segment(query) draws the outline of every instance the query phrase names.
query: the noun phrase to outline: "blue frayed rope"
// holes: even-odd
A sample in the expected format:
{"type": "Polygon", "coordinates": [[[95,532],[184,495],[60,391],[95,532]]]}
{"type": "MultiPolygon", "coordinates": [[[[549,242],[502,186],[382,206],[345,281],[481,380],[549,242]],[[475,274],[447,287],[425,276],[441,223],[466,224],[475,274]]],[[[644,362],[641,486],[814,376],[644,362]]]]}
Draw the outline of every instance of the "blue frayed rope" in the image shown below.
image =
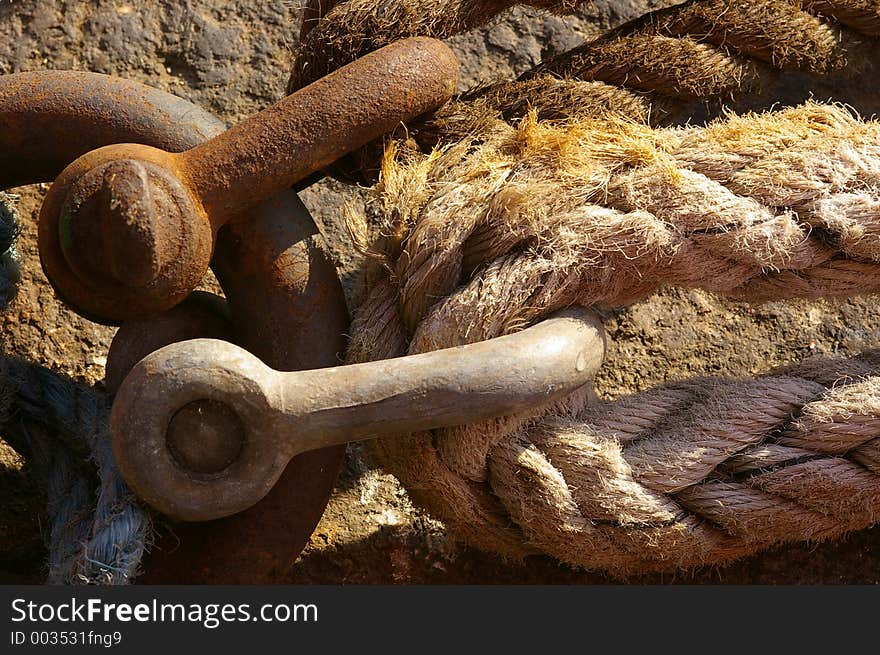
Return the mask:
{"type": "MultiPolygon", "coordinates": [[[[31,461],[33,468],[46,481],[48,513],[51,527],[47,536],[49,555],[47,582],[51,584],[127,584],[136,576],[151,533],[150,517],[124,483],[113,461],[108,431],[110,399],[101,391],[24,361],[0,355],[0,434],[31,461]]],[[[16,222],[4,196],[0,196],[0,311],[13,299],[20,278],[14,248],[18,231],[16,222]]]]}
{"type": "Polygon", "coordinates": [[[14,246],[18,233],[18,227],[13,213],[7,204],[5,197],[0,196],[0,310],[4,310],[15,295],[20,277],[14,246]]]}

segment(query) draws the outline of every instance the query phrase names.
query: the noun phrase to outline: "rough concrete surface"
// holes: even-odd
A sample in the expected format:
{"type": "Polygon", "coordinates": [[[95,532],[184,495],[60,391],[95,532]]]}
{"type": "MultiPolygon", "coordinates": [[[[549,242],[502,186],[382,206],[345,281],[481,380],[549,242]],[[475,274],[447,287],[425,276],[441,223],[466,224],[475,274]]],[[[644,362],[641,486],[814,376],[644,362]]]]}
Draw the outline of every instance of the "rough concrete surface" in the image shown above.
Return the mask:
{"type": "MultiPolygon", "coordinates": [[[[51,68],[88,70],[125,76],[193,100],[232,124],[282,96],[295,37],[298,7],[292,2],[237,0],[15,0],[0,4],[0,73],[51,68]]],[[[780,303],[752,306],[728,302],[699,291],[670,290],[632,308],[608,315],[609,355],[597,386],[606,398],[648,388],[658,382],[699,374],[748,375],[818,352],[851,353],[876,344],[878,314],[872,297],[839,302],[780,303]]],[[[456,544],[440,524],[414,509],[397,481],[370,467],[360,446],[353,445],[326,515],[290,576],[290,582],[357,583],[527,583],[618,582],[598,574],[573,571],[541,557],[518,565],[456,544]]],[[[79,318],[58,303],[40,271],[35,242],[36,216],[45,187],[20,188],[17,209],[26,228],[20,249],[25,262],[23,288],[12,309],[0,318],[6,350],[91,383],[100,381],[112,331],[79,318]]],[[[450,40],[463,62],[462,86],[508,77],[607,28],[669,2],[617,1],[594,2],[573,17],[557,17],[529,9],[511,11],[488,28],[450,40]]],[[[776,549],[725,568],[629,579],[633,582],[774,583],[874,583],[880,580],[880,528],[854,534],[838,544],[799,544],[776,549]]],[[[0,443],[0,581],[40,582],[43,572],[42,531],[46,528],[41,496],[24,458],[0,443]]],[[[324,228],[348,289],[359,261],[340,222],[342,205],[363,202],[363,192],[327,180],[304,191],[302,197],[324,228]]],[[[794,100],[811,95],[850,102],[868,116],[880,108],[873,71],[859,79],[830,84],[792,77],[766,98],[794,100]]]]}

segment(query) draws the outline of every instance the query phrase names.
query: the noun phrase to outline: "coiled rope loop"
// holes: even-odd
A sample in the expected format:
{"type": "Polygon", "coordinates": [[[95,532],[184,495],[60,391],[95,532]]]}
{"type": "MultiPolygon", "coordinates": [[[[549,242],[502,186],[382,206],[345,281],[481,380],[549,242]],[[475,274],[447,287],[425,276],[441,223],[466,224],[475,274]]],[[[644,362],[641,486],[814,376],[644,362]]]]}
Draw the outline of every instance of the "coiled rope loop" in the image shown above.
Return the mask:
{"type": "MultiPolygon", "coordinates": [[[[700,288],[743,300],[824,297],[876,292],[880,286],[880,124],[861,121],[842,108],[812,104],[767,115],[730,116],[704,127],[657,129],[646,124],[648,99],[727,95],[772,66],[826,73],[854,64],[861,38],[852,28],[876,35],[877,3],[721,2],[705,0],[653,14],[540,67],[516,82],[466,95],[414,130],[417,141],[394,141],[385,152],[373,207],[383,222],[379,241],[363,245],[370,253],[355,302],[349,362],[383,359],[489,339],[522,328],[569,304],[617,308],[644,298],[666,284],[700,288]],[[635,99],[615,112],[613,93],[635,99]]],[[[373,450],[380,463],[402,481],[411,495],[469,543],[516,558],[542,551],[572,565],[626,573],[723,563],[780,542],[833,538],[873,524],[880,508],[880,480],[876,457],[880,428],[880,357],[874,352],[856,358],[814,360],[752,380],[700,379],[666,385],[613,403],[596,403],[587,389],[551,406],[498,420],[377,442],[373,450]]],[[[295,85],[324,53],[308,50],[314,38],[334,44],[334,29],[362,48],[418,25],[446,37],[448,27],[428,10],[421,22],[396,20],[411,9],[402,2],[383,2],[382,33],[359,33],[360,21],[343,24],[345,12],[366,11],[367,0],[339,4],[309,33],[291,83],[295,85]]],[[[364,236],[365,218],[352,214],[353,234],[364,236]]],[[[345,59],[341,45],[327,61],[345,59]]]]}

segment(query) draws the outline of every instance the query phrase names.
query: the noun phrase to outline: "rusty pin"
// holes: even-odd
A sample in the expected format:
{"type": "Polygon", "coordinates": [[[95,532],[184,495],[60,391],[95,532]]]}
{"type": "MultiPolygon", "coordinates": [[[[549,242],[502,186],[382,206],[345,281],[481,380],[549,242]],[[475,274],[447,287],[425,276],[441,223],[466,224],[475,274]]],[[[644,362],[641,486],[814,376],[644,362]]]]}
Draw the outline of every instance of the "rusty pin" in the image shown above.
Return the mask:
{"type": "Polygon", "coordinates": [[[173,307],[201,282],[210,262],[218,230],[232,220],[242,220],[247,210],[405,122],[443,105],[455,92],[459,65],[450,49],[440,41],[426,38],[411,38],[389,45],[334,72],[205,143],[179,154],[137,144],[117,144],[91,151],[67,166],[50,189],[42,205],[39,234],[41,259],[47,276],[63,300],[87,317],[112,322],[148,316],[173,307]]]}
{"type": "Polygon", "coordinates": [[[142,359],[126,378],[116,396],[110,418],[113,452],[122,475],[134,492],[158,510],[174,518],[193,521],[210,520],[237,513],[255,504],[270,490],[291,458],[305,451],[362,439],[463,424],[500,416],[545,403],[591,382],[604,357],[604,332],[600,320],[586,309],[571,308],[519,333],[461,347],[364,364],[286,373],[274,371],[243,349],[223,341],[200,339],[167,346],[142,359]]]}

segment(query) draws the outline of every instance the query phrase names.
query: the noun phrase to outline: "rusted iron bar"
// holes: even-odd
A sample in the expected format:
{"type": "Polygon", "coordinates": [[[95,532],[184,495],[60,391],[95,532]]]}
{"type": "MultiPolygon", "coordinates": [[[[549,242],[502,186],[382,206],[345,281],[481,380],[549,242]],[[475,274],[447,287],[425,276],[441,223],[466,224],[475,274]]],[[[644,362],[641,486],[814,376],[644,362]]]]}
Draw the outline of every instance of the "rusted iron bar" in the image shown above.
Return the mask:
{"type": "Polygon", "coordinates": [[[126,144],[104,147],[81,156],[60,174],[44,200],[40,220],[40,249],[44,270],[61,298],[85,316],[111,322],[146,316],[168,309],[183,299],[201,281],[207,269],[218,230],[233,219],[241,221],[246,210],[398,126],[445,103],[455,91],[458,69],[454,55],[441,41],[417,37],[389,45],[304,88],[208,142],[179,154],[141,145],[126,144]]]}
{"type": "MultiPolygon", "coordinates": [[[[223,338],[241,345],[278,370],[300,370],[334,366],[344,349],[348,320],[343,293],[323,239],[296,194],[289,189],[254,209],[250,221],[233,223],[221,230],[213,266],[229,302],[197,292],[165,314],[123,324],[113,342],[107,363],[107,382],[117,386],[139,360],[162,346],[197,337],[223,338]],[[227,328],[226,316],[231,314],[234,326],[227,328]]],[[[153,548],[141,581],[152,584],[267,584],[287,581],[287,573],[323,514],[344,454],[343,445],[303,453],[290,461],[276,485],[260,502],[237,515],[201,523],[177,523],[173,529],[177,542],[174,548],[153,548]]]]}
{"type": "MultiPolygon", "coordinates": [[[[220,230],[213,266],[232,305],[228,310],[223,300],[199,294],[165,316],[125,324],[117,334],[108,357],[107,384],[111,390],[121,382],[130,367],[152,350],[177,341],[196,337],[233,338],[281,370],[333,366],[345,346],[346,319],[343,293],[317,228],[295,194],[286,191],[249,211],[247,219],[220,230]]],[[[96,73],[41,71],[0,77],[0,188],[53,180],[69,162],[94,149],[116,143],[135,142],[175,152],[186,151],[225,131],[225,124],[190,102],[140,84],[96,73]]],[[[345,448],[337,447],[310,452],[292,460],[272,493],[246,512],[216,522],[174,525],[173,535],[162,530],[145,563],[143,581],[155,583],[232,584],[281,582],[320,518],[336,478],[345,448]]]]}
{"type": "MultiPolygon", "coordinates": [[[[343,291],[326,244],[304,206],[294,192],[288,189],[251,211],[251,220],[232,223],[221,229],[212,266],[226,295],[235,326],[234,341],[273,368],[284,371],[305,370],[337,365],[345,350],[348,318],[343,291]]],[[[345,451],[344,445],[306,452],[290,460],[275,487],[258,503],[242,513],[205,523],[180,523],[174,528],[181,545],[172,553],[153,553],[145,583],[269,584],[289,581],[288,572],[318,523],[329,500],[345,451]]]]}
{"type": "Polygon", "coordinates": [[[27,184],[52,181],[73,161],[91,150],[118,143],[141,143],[172,152],[188,150],[222,133],[227,128],[223,122],[186,100],[133,81],[95,73],[74,71],[35,71],[0,76],[0,188],[6,189],[27,184]]]}
{"type": "Polygon", "coordinates": [[[115,458],[126,481],[139,496],[164,514],[185,520],[208,520],[237,513],[259,501],[272,487],[290,458],[307,451],[355,440],[468,423],[509,414],[550,401],[591,382],[604,357],[604,331],[598,318],[588,310],[574,307],[524,331],[477,344],[377,362],[291,373],[275,372],[246,351],[219,340],[197,340],[169,346],[143,359],[128,375],[116,397],[110,419],[115,458]]]}

